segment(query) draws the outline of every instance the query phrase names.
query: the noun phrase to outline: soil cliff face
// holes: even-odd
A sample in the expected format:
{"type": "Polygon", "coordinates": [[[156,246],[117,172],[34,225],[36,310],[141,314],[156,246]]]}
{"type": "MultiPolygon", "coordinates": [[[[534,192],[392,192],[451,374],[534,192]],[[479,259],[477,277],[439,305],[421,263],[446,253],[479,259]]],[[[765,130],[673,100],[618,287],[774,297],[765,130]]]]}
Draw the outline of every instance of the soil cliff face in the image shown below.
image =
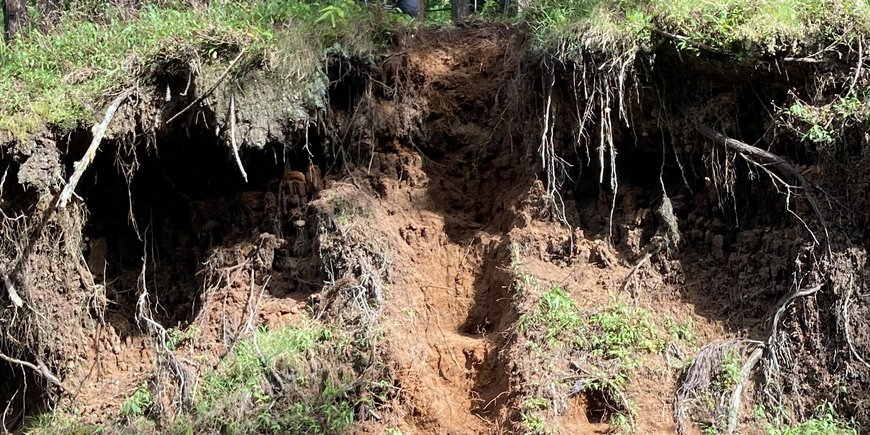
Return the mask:
{"type": "MultiPolygon", "coordinates": [[[[867,352],[866,233],[866,139],[851,125],[844,146],[818,147],[796,132],[782,108],[811,95],[820,66],[797,64],[743,66],[713,53],[687,58],[665,43],[655,54],[655,64],[640,57],[626,78],[613,78],[591,58],[585,64],[532,55],[522,29],[489,26],[420,31],[403,37],[377,65],[332,60],[327,107],[312,124],[278,120],[268,98],[261,118],[249,98],[239,100],[245,121],[238,158],[209,108],[198,108],[167,127],[154,127],[153,116],[175,114],[186,102],[164,107],[157,98],[121,111],[67,208],[55,208],[57,196],[91,138],[88,132],[45,133],[29,143],[7,143],[0,154],[3,272],[0,351],[21,361],[0,365],[0,399],[8,429],[52,405],[80,423],[124,424],[120,406],[144,383],[154,397],[149,430],[165,430],[177,415],[196,409],[198,383],[255,330],[319,322],[349,332],[354,344],[336,360],[312,356],[305,371],[329,370],[360,381],[349,389],[356,431],[426,433],[605,433],[621,428],[648,434],[735,428],[751,434],[778,416],[753,413],[753,404],[785,407],[804,417],[823,399],[866,424],[867,352]],[[373,400],[362,385],[374,380],[388,386],[373,400]]],[[[260,75],[250,95],[277,95],[260,75]]],[[[289,390],[269,387],[272,404],[289,390]]],[[[276,385],[274,367],[261,383],[276,385]]]]}

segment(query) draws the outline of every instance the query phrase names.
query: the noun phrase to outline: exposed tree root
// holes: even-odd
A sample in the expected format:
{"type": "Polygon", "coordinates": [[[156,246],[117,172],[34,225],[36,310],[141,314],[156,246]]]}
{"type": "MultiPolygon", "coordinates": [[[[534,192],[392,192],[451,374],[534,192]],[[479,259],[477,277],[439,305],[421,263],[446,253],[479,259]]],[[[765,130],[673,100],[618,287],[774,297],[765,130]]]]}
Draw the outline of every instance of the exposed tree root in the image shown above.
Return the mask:
{"type": "Polygon", "coordinates": [[[20,297],[15,289],[14,285],[7,274],[3,273],[0,278],[2,278],[2,282],[6,289],[8,295],[11,301],[16,308],[21,308],[23,305],[23,301],[20,297]]]}
{"type": "MultiPolygon", "coordinates": [[[[789,162],[774,154],[724,135],[703,124],[697,124],[696,129],[701,135],[717,144],[740,154],[749,162],[757,165],[766,171],[776,180],[780,181],[785,187],[790,198],[792,186],[784,182],[769,171],[766,167],[771,166],[775,168],[781,173],[797,181],[813,211],[821,224],[824,234],[824,240],[830,255],[830,249],[827,223],[813,194],[813,187],[789,162]]],[[[818,239],[813,235],[814,240],[818,243],[818,239]]],[[[800,217],[796,216],[800,220],[805,223],[800,217]]]]}
{"type": "Polygon", "coordinates": [[[763,354],[764,348],[759,346],[754,349],[741,368],[739,379],[734,388],[731,394],[731,398],[729,404],[727,432],[732,433],[736,432],[743,389],[748,381],[754,368],[761,358],[763,354]]]}
{"type": "Polygon", "coordinates": [[[68,391],[58,377],[54,375],[42,361],[37,358],[36,360],[37,364],[35,365],[29,362],[10,357],[0,352],[0,358],[10,363],[17,364],[30,369],[64,392],[68,391]]]}
{"type": "Polygon", "coordinates": [[[637,285],[631,285],[635,283],[634,278],[639,272],[644,265],[649,263],[653,255],[657,255],[664,247],[664,243],[652,243],[645,248],[646,253],[644,255],[631,270],[624,280],[621,290],[625,292],[626,291],[635,299],[639,296],[637,290],[637,285]]]}
{"type": "Polygon", "coordinates": [[[231,95],[230,102],[230,128],[231,126],[230,136],[232,149],[235,161],[243,178],[246,183],[248,182],[248,177],[241,160],[239,153],[239,148],[236,139],[236,128],[235,130],[236,123],[235,100],[234,95],[231,95]]]}
{"type": "MultiPolygon", "coordinates": [[[[698,403],[704,394],[714,394],[718,391],[719,396],[713,398],[718,400],[715,418],[719,418],[726,409],[730,410],[729,414],[736,415],[736,407],[733,403],[735,395],[739,403],[744,381],[748,378],[761,355],[758,350],[763,349],[764,343],[759,341],[743,339],[730,339],[708,343],[699,350],[687,372],[676,396],[674,414],[679,434],[688,433],[688,419],[694,403],[698,403]],[[730,396],[730,400],[726,400],[726,394],[716,385],[716,381],[721,371],[722,364],[729,354],[743,355],[749,349],[753,349],[750,359],[742,366],[740,378],[730,396]],[[751,359],[753,364],[748,364],[751,359]]],[[[709,422],[715,424],[716,420],[709,422]]]]}
{"type": "MultiPolygon", "coordinates": [[[[765,365],[774,372],[765,372],[768,378],[778,370],[777,355],[778,324],[790,305],[799,298],[813,295],[821,289],[823,284],[805,288],[796,283],[792,292],[785,296],[777,303],[767,337],[764,341],[748,340],[730,340],[710,343],[699,351],[682,384],[677,393],[675,404],[675,415],[680,433],[686,433],[686,423],[691,401],[696,403],[702,394],[719,393],[719,404],[714,413],[712,424],[733,434],[737,429],[739,410],[745,386],[759,362],[764,358],[770,359],[770,364],[765,365]],[[738,376],[730,392],[730,398],[726,400],[726,392],[722,391],[722,386],[716,386],[713,381],[721,372],[725,356],[730,353],[741,355],[742,365],[738,376]]],[[[750,164],[762,169],[772,178],[777,186],[784,186],[788,201],[794,187],[783,180],[780,176],[791,178],[804,193],[824,232],[824,241],[826,252],[831,255],[827,223],[812,192],[814,187],[787,161],[769,152],[728,137],[704,125],[697,125],[696,129],[705,138],[738,154],[750,164]],[[775,174],[767,167],[773,167],[780,175],[775,174]]],[[[815,243],[820,243],[804,220],[789,208],[811,234],[815,243]]]]}

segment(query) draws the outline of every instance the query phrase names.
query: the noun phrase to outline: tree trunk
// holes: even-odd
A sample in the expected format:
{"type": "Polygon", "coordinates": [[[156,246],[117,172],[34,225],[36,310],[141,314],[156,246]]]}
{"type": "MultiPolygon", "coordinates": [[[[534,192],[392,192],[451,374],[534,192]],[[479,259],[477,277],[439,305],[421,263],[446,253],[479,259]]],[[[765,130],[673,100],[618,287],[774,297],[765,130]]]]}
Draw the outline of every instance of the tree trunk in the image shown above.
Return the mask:
{"type": "Polygon", "coordinates": [[[452,20],[456,23],[462,22],[468,15],[469,11],[469,0],[452,0],[452,20]]]}
{"type": "Polygon", "coordinates": [[[420,21],[421,21],[425,20],[426,12],[426,0],[417,0],[418,9],[417,16],[416,18],[420,21]]]}
{"type": "Polygon", "coordinates": [[[8,41],[13,38],[27,26],[28,18],[26,4],[26,0],[2,0],[4,21],[4,38],[8,41]]]}

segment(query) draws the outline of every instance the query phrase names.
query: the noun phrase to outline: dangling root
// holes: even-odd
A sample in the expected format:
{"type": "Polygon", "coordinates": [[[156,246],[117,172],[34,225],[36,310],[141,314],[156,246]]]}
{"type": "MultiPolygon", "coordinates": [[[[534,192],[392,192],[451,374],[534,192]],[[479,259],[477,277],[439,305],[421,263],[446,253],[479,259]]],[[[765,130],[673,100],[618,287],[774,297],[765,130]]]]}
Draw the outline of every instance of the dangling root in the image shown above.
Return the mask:
{"type": "MultiPolygon", "coordinates": [[[[720,397],[715,419],[719,420],[725,412],[728,418],[722,423],[716,425],[732,434],[737,430],[740,404],[745,386],[759,362],[764,358],[770,359],[768,367],[777,371],[777,330],[782,317],[795,300],[815,294],[822,288],[823,284],[803,288],[796,279],[795,289],[779,301],[771,322],[768,335],[765,341],[735,339],[710,343],[700,350],[677,392],[674,414],[680,433],[685,433],[690,403],[697,400],[700,394],[720,391],[720,397]],[[747,355],[743,363],[727,400],[721,386],[714,385],[713,381],[721,371],[721,364],[729,353],[747,355]]],[[[759,168],[769,175],[777,187],[784,187],[789,202],[794,187],[781,178],[786,177],[794,181],[803,192],[824,232],[824,243],[827,254],[831,255],[827,224],[813,193],[814,187],[789,163],[777,155],[728,137],[704,125],[696,125],[697,131],[707,139],[739,155],[748,163],[759,168]],[[769,167],[775,168],[779,175],[771,171],[769,167]]],[[[816,245],[821,244],[802,218],[789,209],[810,233],[816,245]]],[[[818,262],[813,261],[814,268],[818,262]]]]}
{"type": "MultiPolygon", "coordinates": [[[[759,167],[769,174],[775,180],[779,181],[786,189],[789,199],[793,186],[784,182],[766,167],[770,166],[775,168],[782,174],[796,180],[805,194],[806,198],[822,227],[828,252],[830,254],[828,227],[817,201],[813,193],[813,187],[790,163],[778,156],[769,152],[726,136],[705,125],[700,124],[695,127],[699,133],[709,140],[732,151],[736,152],[749,162],[759,167]]],[[[819,240],[813,235],[817,244],[819,240]]],[[[800,217],[796,216],[799,220],[804,221],[800,217]]]]}

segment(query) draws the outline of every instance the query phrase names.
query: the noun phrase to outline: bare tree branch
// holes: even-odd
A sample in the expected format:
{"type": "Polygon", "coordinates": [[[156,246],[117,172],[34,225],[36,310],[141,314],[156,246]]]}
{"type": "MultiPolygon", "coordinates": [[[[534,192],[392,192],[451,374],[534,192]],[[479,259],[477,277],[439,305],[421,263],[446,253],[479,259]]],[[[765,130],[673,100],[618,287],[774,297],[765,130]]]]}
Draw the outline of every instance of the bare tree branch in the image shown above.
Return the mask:
{"type": "Polygon", "coordinates": [[[10,357],[0,352],[0,359],[6,360],[8,362],[20,365],[29,368],[42,377],[65,392],[67,390],[62,383],[48,368],[42,361],[38,359],[36,360],[37,364],[35,365],[29,362],[10,357]]]}
{"type": "Polygon", "coordinates": [[[114,117],[115,113],[120,105],[128,98],[133,89],[127,89],[112,101],[107,110],[101,123],[94,127],[94,136],[92,141],[84,156],[74,164],[74,172],[59,197],[56,208],[61,209],[65,207],[71,198],[77,185],[85,171],[92,162],[95,157],[100,144],[105,135],[106,130],[114,117]]]}

